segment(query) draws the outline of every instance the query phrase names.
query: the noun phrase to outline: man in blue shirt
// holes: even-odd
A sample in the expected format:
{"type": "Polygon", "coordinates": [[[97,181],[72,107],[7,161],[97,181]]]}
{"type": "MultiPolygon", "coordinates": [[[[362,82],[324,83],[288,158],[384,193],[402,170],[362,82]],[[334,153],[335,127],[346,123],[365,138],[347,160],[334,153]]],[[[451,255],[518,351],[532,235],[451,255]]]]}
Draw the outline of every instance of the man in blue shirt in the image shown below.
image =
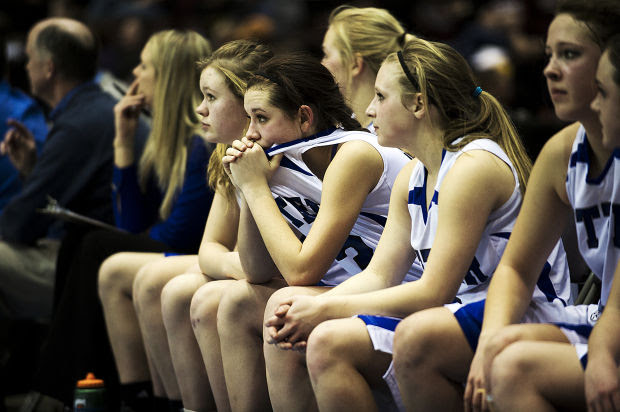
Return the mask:
{"type": "Polygon", "coordinates": [[[27,67],[32,93],[53,108],[50,114],[51,127],[40,155],[36,153],[33,134],[24,126],[16,122],[0,145],[0,153],[8,156],[24,181],[22,190],[4,209],[0,218],[0,314],[8,317],[47,320],[51,313],[55,267],[60,237],[71,227],[40,213],[35,209],[46,207],[48,195],[57,200],[59,204],[76,212],[101,221],[112,222],[111,198],[112,144],[114,133],[114,99],[93,82],[97,67],[98,45],[92,32],[82,23],[68,18],[50,18],[37,23],[29,32],[26,45],[27,67]]]}

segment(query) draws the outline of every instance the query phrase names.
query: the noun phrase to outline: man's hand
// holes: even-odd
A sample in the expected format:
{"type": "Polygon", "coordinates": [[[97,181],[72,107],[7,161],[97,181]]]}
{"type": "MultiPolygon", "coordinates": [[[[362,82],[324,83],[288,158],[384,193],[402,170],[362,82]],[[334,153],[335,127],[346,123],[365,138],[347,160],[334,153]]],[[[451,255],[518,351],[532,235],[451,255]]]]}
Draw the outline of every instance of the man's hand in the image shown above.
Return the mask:
{"type": "Polygon", "coordinates": [[[37,159],[36,145],[35,140],[33,135],[23,123],[13,119],[9,119],[6,124],[11,127],[6,133],[3,140],[0,144],[0,154],[4,155],[8,155],[12,163],[22,176],[28,176],[34,167],[37,159]]]}

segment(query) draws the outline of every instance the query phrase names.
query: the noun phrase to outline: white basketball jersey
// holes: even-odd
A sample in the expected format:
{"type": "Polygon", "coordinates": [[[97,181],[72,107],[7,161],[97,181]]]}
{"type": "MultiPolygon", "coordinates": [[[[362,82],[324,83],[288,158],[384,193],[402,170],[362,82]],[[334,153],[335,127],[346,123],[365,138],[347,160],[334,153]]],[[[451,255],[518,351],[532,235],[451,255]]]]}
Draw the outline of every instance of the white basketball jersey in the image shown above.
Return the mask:
{"type": "Polygon", "coordinates": [[[567,195],[574,211],[579,250],[588,266],[602,280],[601,305],[605,305],[608,298],[615,269],[620,256],[620,222],[615,217],[616,213],[620,215],[620,149],[615,149],[608,160],[602,173],[597,177],[588,177],[589,164],[588,141],[583,125],[578,131],[573,146],[568,168],[566,184],[567,195]]]}
{"type": "MultiPolygon", "coordinates": [[[[279,167],[269,183],[274,198],[283,216],[293,226],[304,236],[308,234],[319,210],[323,183],[309,168],[301,157],[306,151],[319,146],[334,146],[351,140],[362,140],[373,146],[383,158],[383,172],[377,184],[369,194],[364,202],[360,213],[346,241],[336,259],[321,281],[324,285],[336,285],[365,269],[371,259],[387,220],[390,194],[399,171],[411,159],[399,149],[382,147],[378,143],[375,135],[361,131],[345,131],[341,129],[332,129],[325,132],[272,147],[265,152],[270,156],[280,153],[284,154],[279,167]]],[[[421,267],[416,264],[411,269],[406,278],[411,281],[421,277],[421,267]]]]}
{"type": "MultiPolygon", "coordinates": [[[[426,262],[435,238],[438,218],[438,198],[443,180],[460,155],[470,150],[485,150],[496,156],[506,163],[512,170],[515,182],[515,187],[511,196],[503,205],[490,214],[471,265],[458,291],[455,302],[466,303],[484,299],[491,278],[502,256],[520,209],[522,198],[519,181],[516,171],[508,157],[498,144],[489,139],[477,139],[455,152],[444,150],[442,154],[442,161],[430,204],[427,211],[426,189],[427,171],[421,162],[416,165],[412,173],[409,184],[409,211],[412,221],[411,244],[416,253],[417,260],[424,266],[426,262]]],[[[549,302],[559,299],[563,305],[570,300],[570,287],[568,269],[563,248],[558,242],[540,275],[533,298],[549,302]]]]}

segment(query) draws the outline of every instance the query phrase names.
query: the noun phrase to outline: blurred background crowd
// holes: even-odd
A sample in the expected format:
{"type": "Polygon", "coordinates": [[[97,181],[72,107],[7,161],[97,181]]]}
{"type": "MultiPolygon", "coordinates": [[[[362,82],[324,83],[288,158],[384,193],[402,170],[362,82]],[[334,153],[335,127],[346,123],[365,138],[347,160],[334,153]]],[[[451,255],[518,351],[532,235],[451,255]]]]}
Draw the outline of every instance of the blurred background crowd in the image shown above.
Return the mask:
{"type": "Polygon", "coordinates": [[[467,58],[479,77],[481,86],[496,96],[509,111],[523,138],[532,157],[536,156],[543,142],[561,126],[553,114],[542,74],[545,61],[544,44],[545,32],[554,10],[556,0],[385,0],[381,1],[361,0],[344,1],[340,0],[23,0],[19,1],[3,0],[0,6],[0,36],[3,40],[8,71],[5,75],[11,85],[27,92],[29,88],[24,69],[25,59],[24,50],[26,33],[35,22],[48,16],[67,16],[86,22],[98,34],[102,47],[100,65],[102,74],[127,83],[132,79],[131,69],[138,63],[140,50],[151,33],[164,28],[191,28],[206,36],[215,48],[231,39],[250,38],[261,40],[272,45],[276,51],[306,50],[320,57],[322,38],[326,28],[328,14],[337,5],[345,3],[361,7],[374,6],[388,9],[413,34],[451,44],[467,58]]]}

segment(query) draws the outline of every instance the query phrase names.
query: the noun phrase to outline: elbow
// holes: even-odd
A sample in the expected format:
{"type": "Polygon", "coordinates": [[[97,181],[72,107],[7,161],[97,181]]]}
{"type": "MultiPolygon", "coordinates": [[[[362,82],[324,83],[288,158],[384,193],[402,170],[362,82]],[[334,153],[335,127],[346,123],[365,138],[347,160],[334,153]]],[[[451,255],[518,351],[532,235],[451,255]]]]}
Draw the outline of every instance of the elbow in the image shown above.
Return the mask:
{"type": "Polygon", "coordinates": [[[313,286],[319,283],[323,276],[324,276],[325,272],[319,272],[315,270],[309,270],[305,271],[292,271],[288,273],[283,273],[283,276],[287,282],[288,286],[313,286]]]}

